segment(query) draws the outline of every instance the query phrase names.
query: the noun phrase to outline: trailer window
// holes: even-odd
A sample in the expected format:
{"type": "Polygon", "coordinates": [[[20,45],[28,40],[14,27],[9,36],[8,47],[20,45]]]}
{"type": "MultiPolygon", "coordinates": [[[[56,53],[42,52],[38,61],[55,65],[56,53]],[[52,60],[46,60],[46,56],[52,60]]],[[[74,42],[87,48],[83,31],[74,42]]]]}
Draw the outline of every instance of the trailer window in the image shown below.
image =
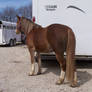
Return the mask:
{"type": "Polygon", "coordinates": [[[10,29],[10,26],[8,26],[8,29],[10,29]]]}
{"type": "Polygon", "coordinates": [[[14,31],[16,28],[16,26],[14,26],[14,31]]]}
{"type": "Polygon", "coordinates": [[[9,26],[7,26],[7,29],[9,29],[9,26]]]}
{"type": "Polygon", "coordinates": [[[12,25],[11,27],[10,25],[10,29],[13,29],[12,25]]]}
{"type": "Polygon", "coordinates": [[[9,29],[11,29],[11,26],[9,26],[9,29]]]}
{"type": "Polygon", "coordinates": [[[3,26],[4,30],[6,27],[4,24],[3,26]]]}

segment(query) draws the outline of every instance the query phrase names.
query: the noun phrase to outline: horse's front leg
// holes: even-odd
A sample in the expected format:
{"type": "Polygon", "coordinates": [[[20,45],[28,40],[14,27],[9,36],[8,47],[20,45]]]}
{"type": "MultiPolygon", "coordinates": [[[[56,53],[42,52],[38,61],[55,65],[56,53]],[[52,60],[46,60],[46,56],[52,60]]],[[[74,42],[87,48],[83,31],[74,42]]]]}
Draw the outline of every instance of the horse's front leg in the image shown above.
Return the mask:
{"type": "Polygon", "coordinates": [[[37,56],[38,68],[38,72],[37,73],[38,75],[41,74],[42,70],[41,72],[41,59],[40,54],[41,53],[37,52],[37,56]]]}
{"type": "Polygon", "coordinates": [[[33,76],[35,72],[35,51],[34,50],[29,48],[29,50],[31,58],[31,70],[29,74],[29,76],[33,76]]]}

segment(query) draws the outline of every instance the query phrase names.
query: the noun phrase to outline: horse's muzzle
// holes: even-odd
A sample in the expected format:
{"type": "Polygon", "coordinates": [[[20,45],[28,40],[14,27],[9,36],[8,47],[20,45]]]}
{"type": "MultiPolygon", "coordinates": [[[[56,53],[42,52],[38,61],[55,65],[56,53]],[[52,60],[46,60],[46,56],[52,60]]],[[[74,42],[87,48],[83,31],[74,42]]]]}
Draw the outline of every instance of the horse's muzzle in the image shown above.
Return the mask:
{"type": "Polygon", "coordinates": [[[20,31],[16,29],[16,34],[20,34],[20,31]]]}

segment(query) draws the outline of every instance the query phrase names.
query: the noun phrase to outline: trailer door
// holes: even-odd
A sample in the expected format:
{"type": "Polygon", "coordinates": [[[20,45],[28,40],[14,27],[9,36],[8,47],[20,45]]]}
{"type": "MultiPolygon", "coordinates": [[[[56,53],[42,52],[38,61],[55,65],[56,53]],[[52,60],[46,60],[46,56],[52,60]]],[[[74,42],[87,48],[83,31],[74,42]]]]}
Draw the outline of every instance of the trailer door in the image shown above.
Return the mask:
{"type": "Polygon", "coordinates": [[[2,43],[2,34],[1,23],[0,26],[0,43],[2,43]]]}

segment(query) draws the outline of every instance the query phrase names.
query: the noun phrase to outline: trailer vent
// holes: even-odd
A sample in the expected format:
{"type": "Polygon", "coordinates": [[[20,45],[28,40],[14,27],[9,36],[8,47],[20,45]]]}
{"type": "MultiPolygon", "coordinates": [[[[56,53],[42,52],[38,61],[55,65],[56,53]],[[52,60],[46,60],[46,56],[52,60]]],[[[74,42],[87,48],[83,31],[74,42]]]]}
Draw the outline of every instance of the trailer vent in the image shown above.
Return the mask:
{"type": "Polygon", "coordinates": [[[2,21],[0,21],[0,24],[2,24],[2,21]]]}

